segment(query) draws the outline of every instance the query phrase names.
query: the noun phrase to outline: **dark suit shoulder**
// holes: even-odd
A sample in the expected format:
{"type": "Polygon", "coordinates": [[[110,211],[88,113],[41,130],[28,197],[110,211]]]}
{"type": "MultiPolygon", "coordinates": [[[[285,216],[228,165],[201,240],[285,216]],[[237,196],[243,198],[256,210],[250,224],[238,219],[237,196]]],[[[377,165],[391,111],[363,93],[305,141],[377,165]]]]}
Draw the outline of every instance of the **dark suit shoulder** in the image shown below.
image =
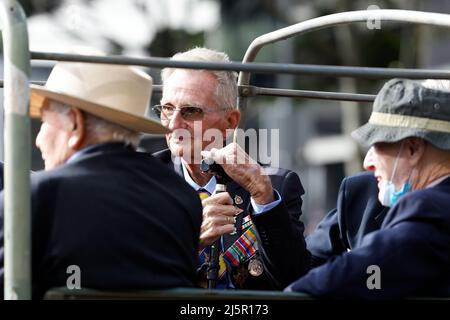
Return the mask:
{"type": "Polygon", "coordinates": [[[382,210],[382,207],[378,200],[378,194],[379,192],[376,180],[372,172],[364,172],[346,178],[342,181],[339,192],[338,199],[338,210],[342,213],[347,213],[351,216],[362,214],[369,207],[376,207],[376,212],[382,210]]]}
{"type": "Polygon", "coordinates": [[[374,189],[378,190],[377,187],[377,181],[374,176],[373,172],[362,172],[351,176],[344,178],[342,182],[341,187],[344,186],[347,188],[358,189],[362,188],[363,190],[368,189],[372,190],[374,189]]]}
{"type": "Polygon", "coordinates": [[[383,223],[383,227],[406,220],[425,221],[440,225],[443,229],[445,227],[450,228],[450,217],[447,213],[450,206],[450,178],[436,186],[411,192],[403,196],[395,206],[390,210],[383,223]]]}
{"type": "Polygon", "coordinates": [[[344,253],[349,249],[353,249],[359,246],[364,236],[364,235],[380,228],[384,210],[378,200],[378,192],[377,181],[374,177],[373,172],[361,172],[343,179],[339,191],[337,203],[337,207],[329,212],[318,225],[315,230],[307,239],[308,247],[314,256],[313,267],[321,264],[332,257],[344,253]]]}
{"type": "Polygon", "coordinates": [[[156,158],[165,163],[167,163],[171,161],[171,153],[170,149],[167,148],[153,153],[152,156],[156,158]]]}
{"type": "Polygon", "coordinates": [[[285,169],[281,168],[269,167],[263,167],[265,171],[269,176],[271,180],[273,187],[283,195],[293,193],[296,195],[301,194],[299,195],[304,195],[304,189],[298,174],[290,170],[285,169]]]}
{"type": "Polygon", "coordinates": [[[50,285],[62,285],[68,261],[76,261],[83,271],[83,280],[86,287],[109,289],[126,289],[178,287],[192,286],[195,276],[196,257],[202,217],[201,203],[197,194],[183,179],[150,154],[124,150],[110,153],[93,153],[76,159],[49,171],[38,172],[32,175],[33,241],[34,270],[35,278],[42,282],[37,287],[36,295],[40,295],[47,287],[47,275],[53,281],[50,285]],[[48,244],[58,243],[55,248],[48,244]]]}
{"type": "MultiPolygon", "coordinates": [[[[155,187],[154,192],[158,191],[167,195],[181,203],[185,203],[187,208],[192,207],[192,211],[199,211],[198,198],[196,193],[185,181],[185,180],[157,159],[148,153],[124,151],[110,154],[97,153],[82,158],[76,161],[64,164],[54,169],[47,171],[41,171],[37,172],[31,176],[31,182],[32,192],[47,193],[62,186],[61,181],[65,188],[75,188],[81,195],[84,191],[83,185],[90,189],[97,184],[101,184],[102,188],[107,187],[104,183],[105,180],[119,182],[124,180],[130,183],[138,184],[150,188],[153,184],[155,187]]],[[[112,184],[108,187],[114,188],[116,186],[112,184]]]]}

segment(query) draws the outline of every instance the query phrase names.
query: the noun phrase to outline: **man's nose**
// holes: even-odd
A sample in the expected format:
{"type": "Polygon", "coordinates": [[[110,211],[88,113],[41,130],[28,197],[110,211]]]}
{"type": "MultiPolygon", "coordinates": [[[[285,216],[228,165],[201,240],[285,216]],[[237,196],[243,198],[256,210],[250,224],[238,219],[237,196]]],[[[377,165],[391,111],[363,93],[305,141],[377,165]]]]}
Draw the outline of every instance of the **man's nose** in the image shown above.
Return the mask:
{"type": "Polygon", "coordinates": [[[375,170],[375,166],[373,160],[374,151],[374,147],[372,146],[368,151],[364,159],[364,161],[363,165],[365,169],[371,171],[375,170]]]}
{"type": "Polygon", "coordinates": [[[175,110],[171,117],[169,121],[168,128],[171,130],[173,130],[181,128],[185,128],[186,126],[185,120],[183,119],[179,110],[175,110]]]}

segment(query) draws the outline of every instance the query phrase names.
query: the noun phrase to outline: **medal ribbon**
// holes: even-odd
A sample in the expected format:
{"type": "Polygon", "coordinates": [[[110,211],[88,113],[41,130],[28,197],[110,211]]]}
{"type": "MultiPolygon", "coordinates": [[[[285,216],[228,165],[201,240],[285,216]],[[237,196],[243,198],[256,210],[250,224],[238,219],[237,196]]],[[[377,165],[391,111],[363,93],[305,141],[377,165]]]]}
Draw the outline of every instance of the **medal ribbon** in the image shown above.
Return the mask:
{"type": "Polygon", "coordinates": [[[257,250],[257,241],[255,233],[252,224],[225,252],[223,256],[224,260],[230,265],[236,267],[243,261],[252,256],[257,250]]]}

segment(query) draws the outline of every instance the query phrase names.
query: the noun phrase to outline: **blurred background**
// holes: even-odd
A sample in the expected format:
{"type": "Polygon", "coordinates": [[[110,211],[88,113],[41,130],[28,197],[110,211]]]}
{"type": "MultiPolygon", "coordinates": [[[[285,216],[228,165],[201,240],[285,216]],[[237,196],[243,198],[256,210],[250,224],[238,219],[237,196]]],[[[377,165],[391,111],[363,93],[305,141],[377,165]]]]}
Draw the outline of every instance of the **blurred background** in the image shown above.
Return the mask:
{"type": "MultiPolygon", "coordinates": [[[[386,9],[406,9],[445,13],[450,13],[450,1],[442,0],[276,0],[60,0],[20,0],[28,17],[30,47],[31,51],[66,52],[74,46],[88,46],[112,54],[142,57],[168,57],[196,46],[203,46],[227,52],[233,61],[241,61],[250,42],[259,35],[312,18],[344,11],[365,10],[370,6],[386,9]]],[[[285,98],[256,97],[249,100],[245,128],[280,129],[280,166],[298,172],[306,190],[303,207],[307,235],[326,213],[335,206],[338,188],[343,177],[361,171],[364,152],[349,138],[349,133],[367,120],[372,106],[367,103],[361,103],[285,98]]],[[[256,62],[272,62],[360,66],[444,69],[449,67],[450,45],[448,29],[382,22],[381,29],[368,29],[366,23],[361,23],[324,29],[267,46],[258,55],[256,62]]],[[[311,76],[273,75],[256,74],[250,84],[267,87],[376,94],[385,81],[311,76]]],[[[45,80],[53,66],[52,62],[32,61],[32,80],[45,80]]],[[[142,148],[152,152],[166,147],[163,139],[149,136],[143,140],[142,148]]],[[[39,151],[33,147],[32,170],[40,170],[43,166],[39,151]]],[[[160,84],[159,69],[148,69],[156,84],[160,84]]],[[[33,142],[40,125],[39,121],[33,120],[33,142]]],[[[156,104],[161,97],[155,94],[152,100],[156,104]]]]}

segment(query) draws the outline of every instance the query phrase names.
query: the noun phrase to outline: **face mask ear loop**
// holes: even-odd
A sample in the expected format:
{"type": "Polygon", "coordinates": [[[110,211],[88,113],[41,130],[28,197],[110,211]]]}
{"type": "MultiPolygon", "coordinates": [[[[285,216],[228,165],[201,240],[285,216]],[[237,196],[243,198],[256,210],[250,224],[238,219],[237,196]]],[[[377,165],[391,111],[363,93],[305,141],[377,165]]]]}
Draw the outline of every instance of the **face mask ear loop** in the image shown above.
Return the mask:
{"type": "Polygon", "coordinates": [[[399,158],[400,155],[402,151],[404,143],[404,141],[402,141],[401,146],[397,155],[396,159],[394,163],[394,167],[389,181],[391,181],[393,184],[393,178],[395,174],[396,171],[399,158]]]}
{"type": "Polygon", "coordinates": [[[413,178],[414,180],[417,175],[417,171],[416,168],[413,168],[410,175],[408,179],[409,184],[411,185],[411,190],[412,188],[412,184],[413,178]]]}

